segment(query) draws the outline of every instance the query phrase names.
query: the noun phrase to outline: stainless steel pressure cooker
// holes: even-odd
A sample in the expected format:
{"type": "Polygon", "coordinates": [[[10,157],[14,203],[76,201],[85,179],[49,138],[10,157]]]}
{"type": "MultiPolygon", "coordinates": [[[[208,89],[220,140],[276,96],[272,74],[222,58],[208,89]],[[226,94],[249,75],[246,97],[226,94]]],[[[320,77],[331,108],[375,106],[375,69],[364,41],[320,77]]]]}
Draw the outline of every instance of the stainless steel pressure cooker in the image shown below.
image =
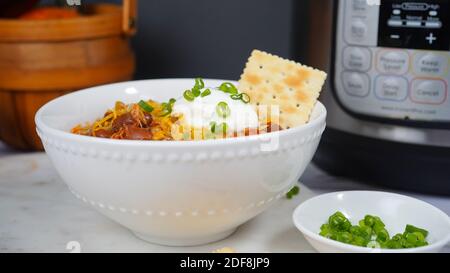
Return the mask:
{"type": "Polygon", "coordinates": [[[310,21],[308,63],[328,71],[329,77],[321,98],[328,110],[327,129],[314,161],[320,167],[332,174],[346,176],[371,183],[407,190],[450,195],[450,98],[449,94],[450,72],[450,0],[417,1],[395,0],[310,0],[310,21]]]}

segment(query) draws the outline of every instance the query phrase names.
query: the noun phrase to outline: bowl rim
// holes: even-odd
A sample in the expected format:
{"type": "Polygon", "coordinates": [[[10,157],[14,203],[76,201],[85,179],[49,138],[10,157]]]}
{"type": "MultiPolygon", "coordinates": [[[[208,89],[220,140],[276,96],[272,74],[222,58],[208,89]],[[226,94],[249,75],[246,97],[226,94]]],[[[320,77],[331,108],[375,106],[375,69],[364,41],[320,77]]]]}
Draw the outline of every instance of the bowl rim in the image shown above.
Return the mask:
{"type": "MultiPolygon", "coordinates": [[[[36,112],[35,117],[36,131],[41,132],[69,140],[80,142],[86,142],[118,146],[156,146],[160,147],[165,146],[172,146],[176,147],[185,146],[210,146],[223,144],[249,142],[273,137],[277,135],[281,136],[301,133],[311,128],[319,127],[322,123],[324,127],[327,114],[326,108],[319,100],[313,108],[319,108],[319,116],[305,124],[297,127],[275,132],[249,136],[242,136],[222,139],[204,140],[172,141],[159,141],[137,140],[122,140],[110,139],[86,136],[74,134],[63,130],[57,129],[48,125],[43,121],[42,117],[46,110],[59,101],[67,99],[72,96],[76,96],[80,94],[95,91],[93,90],[125,85],[157,81],[167,81],[194,80],[194,78],[161,78],[157,79],[146,79],[142,80],[126,81],[115,83],[96,86],[75,91],[56,98],[48,102],[44,105],[36,112]]],[[[205,78],[204,81],[221,81],[234,82],[236,81],[217,79],[205,78]]]]}
{"type": "Polygon", "coordinates": [[[408,199],[411,201],[419,203],[438,213],[443,219],[445,219],[450,228],[450,217],[444,212],[438,208],[422,200],[405,195],[384,191],[356,190],[351,190],[349,191],[337,191],[318,195],[303,202],[297,206],[292,215],[292,219],[296,228],[300,230],[302,234],[314,240],[337,249],[344,250],[349,252],[384,253],[402,253],[425,252],[440,249],[450,242],[450,232],[444,237],[426,246],[406,249],[373,249],[366,247],[355,246],[326,238],[311,230],[305,227],[299,219],[298,215],[308,201],[313,201],[320,198],[335,196],[339,194],[365,194],[369,193],[373,194],[388,195],[399,197],[403,199],[408,199]]]}

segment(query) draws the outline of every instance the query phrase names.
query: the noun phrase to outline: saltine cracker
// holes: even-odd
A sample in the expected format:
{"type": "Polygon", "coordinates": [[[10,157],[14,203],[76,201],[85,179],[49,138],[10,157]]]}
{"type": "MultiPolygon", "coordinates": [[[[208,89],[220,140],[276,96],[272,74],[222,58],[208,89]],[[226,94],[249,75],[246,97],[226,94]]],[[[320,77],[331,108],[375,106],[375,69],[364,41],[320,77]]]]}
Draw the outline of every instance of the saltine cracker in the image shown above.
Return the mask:
{"type": "MultiPolygon", "coordinates": [[[[280,126],[284,129],[292,128],[307,123],[318,98],[327,76],[326,73],[298,63],[258,50],[253,50],[239,81],[239,90],[246,93],[250,96],[252,104],[256,107],[261,107],[266,106],[268,107],[279,106],[279,117],[277,117],[280,126]]],[[[268,118],[263,115],[260,116],[265,120],[268,118]]]]}

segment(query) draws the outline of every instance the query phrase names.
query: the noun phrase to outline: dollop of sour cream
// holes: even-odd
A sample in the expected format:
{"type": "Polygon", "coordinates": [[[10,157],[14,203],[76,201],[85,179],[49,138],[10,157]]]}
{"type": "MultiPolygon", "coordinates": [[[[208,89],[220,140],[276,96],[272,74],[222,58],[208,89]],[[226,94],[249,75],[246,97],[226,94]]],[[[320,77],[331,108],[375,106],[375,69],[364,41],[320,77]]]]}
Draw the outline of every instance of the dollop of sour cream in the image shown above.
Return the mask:
{"type": "Polygon", "coordinates": [[[229,94],[215,88],[208,87],[201,90],[202,92],[207,89],[211,89],[211,94],[204,97],[199,96],[192,101],[187,100],[183,97],[179,98],[174,105],[172,114],[179,115],[179,114],[183,115],[183,119],[182,123],[193,128],[210,128],[212,123],[221,124],[226,122],[227,128],[227,132],[243,132],[246,128],[253,129],[258,128],[258,116],[254,108],[249,104],[244,103],[242,100],[235,100],[231,98],[229,94]],[[224,118],[217,113],[216,107],[220,102],[225,102],[228,106],[230,110],[230,114],[224,118]]]}

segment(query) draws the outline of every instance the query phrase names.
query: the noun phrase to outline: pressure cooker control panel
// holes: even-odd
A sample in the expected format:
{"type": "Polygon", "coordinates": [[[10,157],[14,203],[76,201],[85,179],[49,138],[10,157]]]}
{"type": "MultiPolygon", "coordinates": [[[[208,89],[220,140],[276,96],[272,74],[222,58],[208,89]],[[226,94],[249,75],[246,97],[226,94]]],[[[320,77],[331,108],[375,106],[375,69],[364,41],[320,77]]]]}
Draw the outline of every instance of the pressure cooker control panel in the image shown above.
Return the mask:
{"type": "Polygon", "coordinates": [[[450,123],[450,98],[449,94],[450,74],[450,0],[420,1],[385,0],[342,0],[338,2],[335,52],[334,77],[335,92],[339,101],[346,110],[359,115],[400,120],[440,122],[450,123]]]}

